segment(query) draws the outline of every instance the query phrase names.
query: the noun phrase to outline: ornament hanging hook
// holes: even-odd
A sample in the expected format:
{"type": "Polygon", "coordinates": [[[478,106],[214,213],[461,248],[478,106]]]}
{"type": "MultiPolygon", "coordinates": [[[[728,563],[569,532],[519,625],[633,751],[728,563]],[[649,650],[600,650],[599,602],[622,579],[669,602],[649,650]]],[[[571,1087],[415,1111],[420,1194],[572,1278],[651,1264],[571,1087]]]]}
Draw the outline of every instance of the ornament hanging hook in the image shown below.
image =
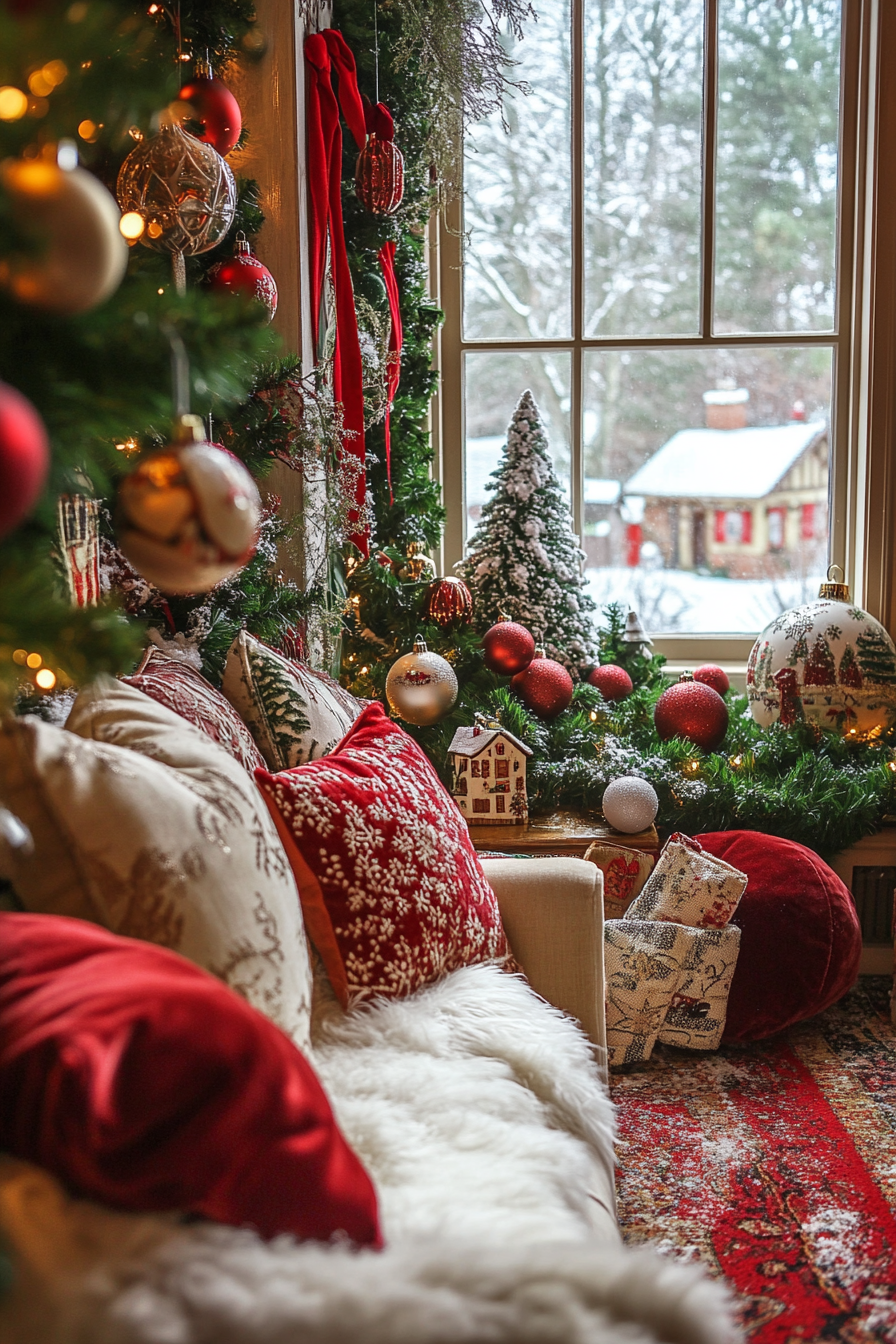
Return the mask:
{"type": "Polygon", "coordinates": [[[175,418],[189,414],[190,390],[190,375],[188,354],[181,336],[171,324],[165,323],[160,326],[169,343],[171,352],[172,392],[175,418]]]}
{"type": "Polygon", "coordinates": [[[827,568],[827,579],[829,582],[840,583],[842,584],[845,580],[845,571],[839,564],[833,563],[827,568]],[[839,579],[836,578],[835,571],[840,575],[839,579]]]}

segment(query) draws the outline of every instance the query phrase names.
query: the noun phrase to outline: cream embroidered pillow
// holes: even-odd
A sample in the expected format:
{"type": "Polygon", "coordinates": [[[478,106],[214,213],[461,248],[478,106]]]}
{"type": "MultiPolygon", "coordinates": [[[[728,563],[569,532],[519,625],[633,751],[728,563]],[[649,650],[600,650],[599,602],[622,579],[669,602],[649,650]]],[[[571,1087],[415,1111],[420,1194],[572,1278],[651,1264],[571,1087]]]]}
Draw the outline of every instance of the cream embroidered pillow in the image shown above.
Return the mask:
{"type": "Polygon", "coordinates": [[[301,1048],[308,1045],[311,993],[309,958],[294,878],[264,801],[243,766],[207,736],[132,687],[105,679],[79,694],[64,730],[33,718],[7,720],[0,732],[0,800],[30,828],[35,843],[31,855],[0,851],[0,873],[9,877],[26,909],[89,919],[114,931],[169,947],[218,976],[283,1029],[301,1048]]]}
{"type": "Polygon", "coordinates": [[[241,631],[228,651],[222,686],[223,693],[244,720],[269,768],[274,771],[288,769],[329,754],[350,728],[363,706],[334,681],[302,664],[292,662],[268,648],[245,631],[241,631]]]}

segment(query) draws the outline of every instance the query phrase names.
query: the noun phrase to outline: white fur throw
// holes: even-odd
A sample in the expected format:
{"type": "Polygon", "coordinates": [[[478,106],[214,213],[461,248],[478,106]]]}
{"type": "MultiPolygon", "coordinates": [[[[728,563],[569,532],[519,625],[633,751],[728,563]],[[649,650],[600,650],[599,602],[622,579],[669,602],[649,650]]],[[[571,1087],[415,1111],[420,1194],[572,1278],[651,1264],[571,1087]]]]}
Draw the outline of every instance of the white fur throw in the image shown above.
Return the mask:
{"type": "Polygon", "coordinates": [[[84,1233],[99,1250],[91,1273],[57,1281],[51,1293],[21,1301],[12,1334],[0,1334],[17,1344],[729,1344],[736,1339],[725,1292],[694,1267],[622,1247],[614,1235],[591,1236],[587,1189],[597,1166],[612,1159],[612,1112],[585,1038],[570,1021],[538,999],[521,980],[476,965],[404,1001],[380,1002],[345,1015],[334,1003],[318,1014],[314,1057],[346,1135],[366,1162],[380,1193],[387,1248],[380,1254],[281,1239],[268,1245],[248,1231],[205,1225],[174,1227],[166,1219],[127,1217],[83,1205],[84,1233]]]}

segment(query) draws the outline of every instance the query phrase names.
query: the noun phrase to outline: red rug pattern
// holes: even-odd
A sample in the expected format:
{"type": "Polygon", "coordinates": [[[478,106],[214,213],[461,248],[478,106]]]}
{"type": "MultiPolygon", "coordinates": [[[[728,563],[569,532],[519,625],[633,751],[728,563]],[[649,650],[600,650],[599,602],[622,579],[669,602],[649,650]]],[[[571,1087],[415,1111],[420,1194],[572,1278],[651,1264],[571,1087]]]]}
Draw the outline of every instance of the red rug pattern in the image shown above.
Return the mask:
{"type": "Polygon", "coordinates": [[[701,1056],[660,1046],[649,1063],[612,1077],[619,1127],[619,1215],[626,1240],[704,1262],[713,1273],[726,1278],[738,1298],[743,1329],[752,1344],[896,1343],[896,1039],[889,1015],[889,979],[863,976],[855,990],[826,1013],[772,1040],[701,1056]]]}

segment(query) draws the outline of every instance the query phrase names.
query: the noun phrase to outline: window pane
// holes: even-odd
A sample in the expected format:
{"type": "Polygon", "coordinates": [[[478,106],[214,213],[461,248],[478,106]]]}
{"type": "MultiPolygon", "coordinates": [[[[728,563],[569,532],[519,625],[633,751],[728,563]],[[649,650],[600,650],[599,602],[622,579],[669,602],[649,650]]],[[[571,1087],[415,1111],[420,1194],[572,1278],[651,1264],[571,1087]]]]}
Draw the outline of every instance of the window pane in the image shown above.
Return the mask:
{"type": "Polygon", "coordinates": [[[840,0],[720,0],[719,124],[718,128],[715,329],[719,333],[832,330],[834,323],[840,60],[840,0]]]}
{"type": "Polygon", "coordinates": [[[584,540],[592,595],[601,603],[619,600],[637,609],[649,631],[754,633],[780,611],[816,596],[827,563],[829,426],[832,355],[829,347],[761,349],[590,351],[585,357],[583,434],[585,457],[584,540]]]}
{"type": "Polygon", "coordinates": [[[699,325],[703,50],[703,0],[585,0],[585,121],[584,128],[585,276],[585,335],[694,334],[699,325]]]}
{"type": "Polygon", "coordinates": [[[538,406],[549,441],[555,469],[568,494],[570,490],[570,355],[564,352],[478,353],[465,355],[465,479],[466,503],[465,538],[472,534],[488,497],[487,487],[490,475],[498,465],[506,439],[506,431],[520,397],[526,389],[530,389],[538,406]]]}
{"type": "Polygon", "coordinates": [[[529,85],[529,96],[518,93],[505,101],[506,131],[497,115],[479,124],[466,139],[464,168],[466,244],[464,258],[464,335],[469,339],[564,337],[571,332],[570,268],[571,173],[570,168],[571,108],[569,0],[538,0],[538,22],[528,21],[522,43],[508,42],[509,54],[519,63],[510,76],[529,85]]]}

